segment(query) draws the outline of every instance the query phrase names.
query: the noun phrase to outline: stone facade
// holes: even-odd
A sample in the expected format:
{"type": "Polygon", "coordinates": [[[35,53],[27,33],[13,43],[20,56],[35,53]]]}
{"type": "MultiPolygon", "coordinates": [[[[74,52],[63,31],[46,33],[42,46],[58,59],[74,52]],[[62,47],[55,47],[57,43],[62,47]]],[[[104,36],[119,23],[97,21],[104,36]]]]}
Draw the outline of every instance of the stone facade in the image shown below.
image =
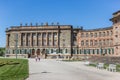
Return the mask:
{"type": "Polygon", "coordinates": [[[38,26],[14,26],[9,29],[6,30],[6,52],[7,52],[6,56],[11,56],[11,54],[15,56],[16,56],[16,53],[20,55],[24,55],[22,54],[27,55],[23,57],[35,57],[35,55],[41,55],[45,57],[51,56],[52,57],[57,57],[53,55],[66,55],[70,56],[71,54],[71,50],[72,46],[71,44],[72,34],[71,36],[72,30],[72,26],[70,25],[42,25],[38,26]]]}
{"type": "Polygon", "coordinates": [[[44,57],[45,58],[55,58],[59,55],[67,57],[72,56],[91,55],[98,55],[98,56],[102,55],[115,56],[119,56],[120,54],[120,11],[113,13],[113,18],[109,19],[113,22],[113,25],[110,27],[95,29],[90,30],[86,30],[81,27],[82,28],[73,28],[72,25],[53,25],[48,25],[48,23],[44,25],[38,25],[38,24],[34,26],[31,24],[30,26],[24,25],[26,26],[19,25],[21,26],[12,26],[11,28],[7,29],[6,30],[6,56],[11,56],[15,57],[15,55],[18,55],[22,57],[35,57],[35,55],[40,55],[44,57]]]}

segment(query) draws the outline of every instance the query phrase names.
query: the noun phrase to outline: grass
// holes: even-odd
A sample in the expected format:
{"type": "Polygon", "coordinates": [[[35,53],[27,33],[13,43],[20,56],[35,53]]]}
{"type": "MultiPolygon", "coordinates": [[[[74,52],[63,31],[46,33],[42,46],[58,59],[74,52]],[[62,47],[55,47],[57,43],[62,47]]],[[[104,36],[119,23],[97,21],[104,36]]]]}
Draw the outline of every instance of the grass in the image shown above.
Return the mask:
{"type": "Polygon", "coordinates": [[[29,75],[28,60],[26,59],[8,59],[0,58],[0,80],[25,80],[29,75]]]}

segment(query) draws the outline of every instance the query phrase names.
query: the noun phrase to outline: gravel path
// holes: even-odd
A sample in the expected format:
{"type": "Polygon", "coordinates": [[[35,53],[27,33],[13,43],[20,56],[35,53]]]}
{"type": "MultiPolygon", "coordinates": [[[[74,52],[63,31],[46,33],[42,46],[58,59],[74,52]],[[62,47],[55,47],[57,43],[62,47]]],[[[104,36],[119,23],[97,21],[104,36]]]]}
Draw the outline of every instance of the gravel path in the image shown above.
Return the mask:
{"type": "Polygon", "coordinates": [[[115,72],[111,72],[104,70],[100,70],[93,67],[87,66],[84,65],[84,62],[68,62],[58,61],[50,59],[42,59],[42,60],[37,62],[33,59],[29,59],[29,68],[30,72],[29,70],[30,73],[29,78],[26,80],[120,80],[120,73],[115,72]]]}

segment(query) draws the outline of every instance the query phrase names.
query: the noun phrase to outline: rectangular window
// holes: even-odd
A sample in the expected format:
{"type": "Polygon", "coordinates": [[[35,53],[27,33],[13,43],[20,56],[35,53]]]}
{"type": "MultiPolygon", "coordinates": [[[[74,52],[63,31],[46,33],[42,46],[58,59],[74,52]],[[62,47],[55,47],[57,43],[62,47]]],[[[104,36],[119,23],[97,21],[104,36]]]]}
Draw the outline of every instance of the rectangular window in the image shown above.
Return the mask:
{"type": "Polygon", "coordinates": [[[81,33],[81,37],[84,37],[84,33],[81,33]]]}
{"type": "Polygon", "coordinates": [[[41,40],[38,40],[38,46],[41,46],[41,40]]]}
{"type": "Polygon", "coordinates": [[[50,46],[52,46],[52,41],[50,39],[48,42],[49,47],[50,46]]]}
{"type": "Polygon", "coordinates": [[[90,40],[90,46],[93,46],[93,42],[94,41],[90,40]]]}
{"type": "Polygon", "coordinates": [[[43,46],[46,46],[46,40],[43,40],[43,46]]]}
{"type": "Polygon", "coordinates": [[[93,37],[93,33],[90,33],[90,37],[93,37]]]}
{"type": "Polygon", "coordinates": [[[43,33],[43,38],[46,38],[46,33],[43,33]]]}
{"type": "Polygon", "coordinates": [[[33,41],[33,46],[35,46],[36,45],[36,41],[34,39],[33,41]]]}
{"type": "Polygon", "coordinates": [[[54,35],[52,36],[57,37],[57,33],[56,32],[52,34],[54,35]]]}
{"type": "Polygon", "coordinates": [[[94,36],[97,37],[97,33],[95,33],[94,36]]]}
{"type": "Polygon", "coordinates": [[[86,40],[86,46],[90,45],[89,44],[88,40],[86,40]]]}
{"type": "Polygon", "coordinates": [[[97,41],[96,39],[94,45],[97,46],[97,41]]]}
{"type": "Polygon", "coordinates": [[[81,46],[84,46],[84,41],[81,41],[81,46]]]}

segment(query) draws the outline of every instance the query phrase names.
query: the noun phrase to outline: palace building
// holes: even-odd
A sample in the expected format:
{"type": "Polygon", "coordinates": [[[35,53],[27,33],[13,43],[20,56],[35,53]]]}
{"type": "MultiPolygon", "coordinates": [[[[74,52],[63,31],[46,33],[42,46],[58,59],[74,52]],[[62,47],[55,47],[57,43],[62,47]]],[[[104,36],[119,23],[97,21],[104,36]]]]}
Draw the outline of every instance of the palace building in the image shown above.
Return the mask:
{"type": "Polygon", "coordinates": [[[11,26],[11,27],[6,29],[6,56],[11,57],[16,57],[14,56],[21,57],[35,57],[36,55],[40,55],[44,58],[55,58],[59,55],[61,55],[61,57],[75,56],[88,55],[96,55],[100,56],[104,55],[113,56],[120,56],[120,11],[116,11],[118,12],[113,13],[113,18],[112,18],[109,20],[113,22],[113,25],[109,27],[96,29],[88,30],[83,29],[83,27],[79,28],[75,28],[71,25],[62,25],[56,24],[56,25],[52,23],[51,25],[48,25],[48,23],[39,25],[36,22],[36,25],[32,25],[32,23],[29,25],[25,24],[24,27],[21,23],[20,26],[11,26]]]}

